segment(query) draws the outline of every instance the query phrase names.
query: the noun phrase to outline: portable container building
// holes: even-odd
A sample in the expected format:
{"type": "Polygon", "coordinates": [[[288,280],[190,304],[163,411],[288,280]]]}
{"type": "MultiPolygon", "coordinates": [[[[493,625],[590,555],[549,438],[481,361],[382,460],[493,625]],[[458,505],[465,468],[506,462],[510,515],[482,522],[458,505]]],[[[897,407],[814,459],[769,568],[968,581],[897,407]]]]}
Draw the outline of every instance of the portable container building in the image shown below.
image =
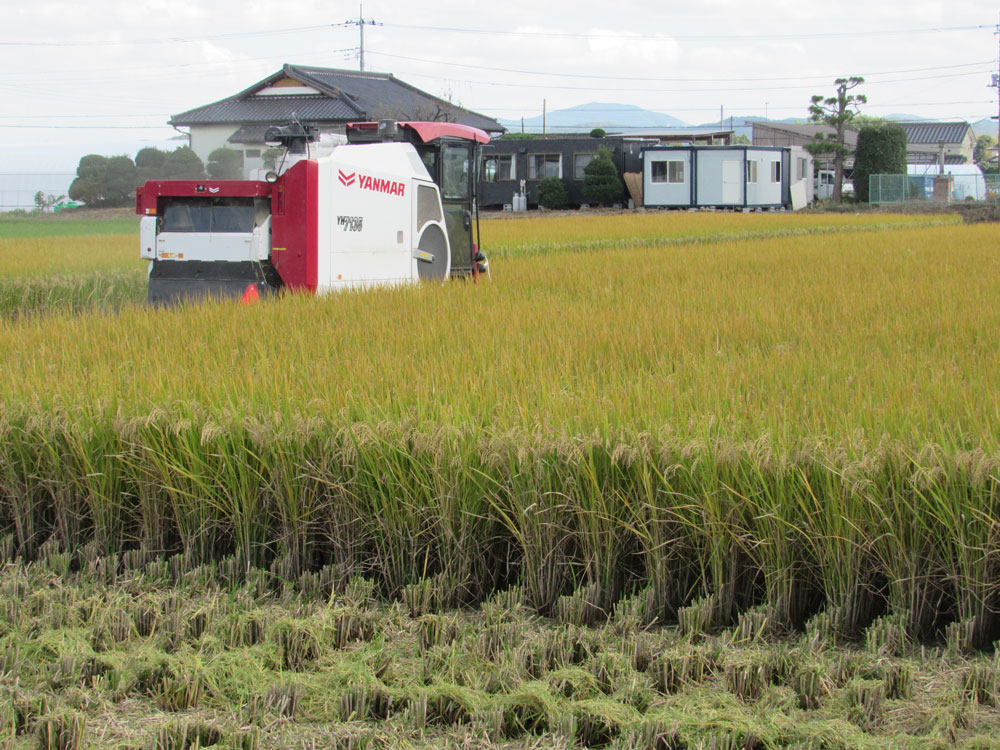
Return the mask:
{"type": "Polygon", "coordinates": [[[678,146],[645,148],[642,155],[643,203],[648,207],[778,208],[804,205],[809,193],[798,188],[797,183],[811,184],[812,162],[801,149],[747,146],[678,146]]]}
{"type": "MultiPolygon", "coordinates": [[[[588,202],[583,192],[585,168],[603,146],[608,149],[621,177],[627,172],[639,172],[641,167],[641,150],[651,142],[621,137],[555,136],[529,139],[506,138],[496,139],[484,147],[479,172],[478,200],[482,207],[495,207],[513,203],[515,194],[525,194],[529,205],[537,205],[537,186],[545,177],[557,177],[562,179],[567,191],[569,205],[578,206],[588,202]]],[[[622,202],[627,202],[627,192],[623,192],[622,202]]]]}

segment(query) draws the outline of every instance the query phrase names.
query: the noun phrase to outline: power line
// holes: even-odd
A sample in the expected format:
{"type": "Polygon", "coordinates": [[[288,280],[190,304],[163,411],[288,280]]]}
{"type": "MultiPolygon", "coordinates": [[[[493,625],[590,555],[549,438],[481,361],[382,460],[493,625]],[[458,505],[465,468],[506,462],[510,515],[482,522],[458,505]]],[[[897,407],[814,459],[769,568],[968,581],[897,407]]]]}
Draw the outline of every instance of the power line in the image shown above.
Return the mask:
{"type": "Polygon", "coordinates": [[[667,42],[673,42],[678,40],[693,41],[764,41],[826,39],[947,33],[986,29],[993,29],[992,25],[978,25],[908,29],[892,29],[842,32],[825,32],[786,34],[734,34],[730,35],[716,34],[684,35],[652,35],[620,33],[572,33],[532,31],[499,31],[495,29],[479,29],[385,23],[385,27],[413,30],[500,36],[509,36],[578,39],[617,39],[627,40],[646,39],[667,42]]]}
{"type": "MultiPolygon", "coordinates": [[[[521,82],[506,82],[458,79],[446,76],[407,72],[407,76],[460,83],[478,86],[484,86],[552,90],[634,93],[719,93],[742,92],[759,92],[815,89],[815,84],[792,86],[742,87],[686,88],[623,88],[619,86],[579,86],[544,84],[529,84],[521,82]]],[[[972,71],[965,73],[875,81],[867,82],[872,85],[895,83],[910,83],[936,79],[965,77],[975,75],[983,75],[983,71],[972,71]]]]}
{"type": "MultiPolygon", "coordinates": [[[[754,82],[808,80],[812,79],[823,80],[834,78],[840,74],[800,76],[744,78],[694,77],[690,78],[670,77],[643,77],[566,73],[557,73],[518,69],[514,69],[458,63],[436,59],[422,58],[370,51],[369,54],[390,58],[495,72],[502,72],[526,75],[581,79],[640,81],[643,82],[690,82],[694,83],[715,82],[754,82]]],[[[862,73],[858,74],[865,76],[891,75],[953,69],[994,64],[996,60],[987,60],[960,64],[889,71],[862,73]]]]}
{"type": "MultiPolygon", "coordinates": [[[[533,31],[513,31],[407,24],[379,24],[389,28],[419,31],[432,31],[480,35],[578,39],[614,39],[629,40],[644,39],[667,42],[679,40],[694,41],[752,41],[830,39],[881,36],[899,36],[947,33],[987,29],[993,29],[992,25],[947,26],[906,29],[860,30],[844,32],[823,32],[783,34],[676,34],[667,36],[660,34],[604,33],[576,33],[533,31]]],[[[117,39],[67,41],[15,40],[0,40],[0,46],[23,47],[72,47],[125,46],[197,42],[274,36],[316,31],[357,25],[357,19],[340,23],[329,23],[304,26],[211,34],[166,36],[125,40],[117,39]]]]}
{"type": "MultiPolygon", "coordinates": [[[[710,108],[702,107],[684,107],[672,108],[668,110],[647,108],[635,106],[630,108],[626,107],[618,108],[590,109],[575,107],[570,107],[574,113],[585,113],[598,115],[608,113],[617,113],[642,111],[668,115],[674,112],[680,112],[703,111],[710,108]]],[[[984,102],[980,100],[963,101],[904,103],[870,103],[866,105],[866,109],[873,107],[881,108],[896,107],[953,106],[962,105],[980,105],[984,102]]],[[[537,105],[532,105],[524,107],[498,107],[470,105],[467,109],[489,112],[498,112],[513,111],[520,112],[531,109],[537,105]]],[[[777,111],[805,110],[804,106],[773,106],[769,109],[777,111]]],[[[735,105],[729,104],[728,108],[741,108],[745,109],[755,105],[735,105]]]]}
{"type": "Polygon", "coordinates": [[[183,35],[164,37],[126,40],[46,41],[20,41],[0,40],[0,46],[35,47],[82,47],[105,46],[124,46],[177,43],[187,43],[268,36],[272,36],[333,28],[345,24],[323,24],[319,25],[252,31],[202,35],[183,35]]]}

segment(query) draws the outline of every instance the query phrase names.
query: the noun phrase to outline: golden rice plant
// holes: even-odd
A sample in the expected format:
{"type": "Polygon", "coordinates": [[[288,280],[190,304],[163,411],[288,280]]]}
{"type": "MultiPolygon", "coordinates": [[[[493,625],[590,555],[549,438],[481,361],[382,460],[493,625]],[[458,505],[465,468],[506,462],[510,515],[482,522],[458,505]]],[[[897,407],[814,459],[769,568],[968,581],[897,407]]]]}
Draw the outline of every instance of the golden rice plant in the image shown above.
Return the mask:
{"type": "Polygon", "coordinates": [[[800,625],[824,608],[835,632],[855,636],[885,610],[906,639],[932,638],[950,621],[964,621],[982,646],[997,625],[1000,561],[997,347],[1000,238],[993,227],[950,225],[629,248],[512,259],[491,283],[379,289],[320,298],[292,295],[251,307],[222,302],[0,321],[0,532],[27,556],[47,545],[69,552],[89,543],[104,549],[137,548],[144,559],[177,552],[194,563],[227,559],[227,577],[270,563],[288,579],[327,565],[372,577],[385,595],[442,606],[476,602],[516,584],[535,609],[587,623],[625,595],[642,591],[642,618],[696,620],[698,637],[738,623],[740,612],[764,612],[778,630],[800,625]]]}

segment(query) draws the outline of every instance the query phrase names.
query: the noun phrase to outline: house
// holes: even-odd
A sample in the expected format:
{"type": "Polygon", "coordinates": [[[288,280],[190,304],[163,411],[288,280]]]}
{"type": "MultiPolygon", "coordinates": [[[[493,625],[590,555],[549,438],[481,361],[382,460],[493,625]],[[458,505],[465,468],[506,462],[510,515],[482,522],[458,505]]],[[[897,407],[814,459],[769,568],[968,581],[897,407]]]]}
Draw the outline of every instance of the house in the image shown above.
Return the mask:
{"type": "Polygon", "coordinates": [[[241,152],[245,172],[263,166],[264,135],[269,126],[287,123],[294,118],[319,127],[321,133],[344,134],[346,123],[384,119],[411,120],[446,120],[476,127],[492,133],[502,133],[504,129],[496,120],[460,107],[416,88],[389,74],[285,64],[282,69],[233,96],[173,116],[168,123],[177,128],[187,128],[191,147],[204,162],[216,148],[227,147],[241,152]]]}
{"type": "MultiPolygon", "coordinates": [[[[540,181],[547,177],[560,177],[566,186],[569,204],[577,206],[588,203],[583,193],[584,169],[597,154],[600,147],[608,148],[621,176],[628,172],[639,172],[641,168],[641,151],[644,146],[653,145],[657,142],[620,136],[591,137],[587,135],[570,136],[558,135],[526,138],[508,137],[495,140],[483,147],[478,194],[480,206],[495,207],[513,203],[514,194],[526,193],[528,204],[537,204],[537,188],[540,181]]],[[[623,204],[628,196],[623,193],[623,204]]]]}
{"type": "Polygon", "coordinates": [[[691,208],[703,207],[730,208],[765,208],[804,207],[812,197],[812,182],[813,168],[811,156],[800,147],[719,146],[655,146],[642,150],[643,205],[647,207],[691,208]]]}
{"type": "Polygon", "coordinates": [[[945,123],[923,122],[899,122],[907,134],[907,163],[915,165],[926,164],[940,164],[943,156],[943,164],[950,165],[973,164],[975,147],[977,138],[969,122],[957,122],[945,123]]]}
{"type": "MultiPolygon", "coordinates": [[[[752,142],[754,146],[777,147],[802,147],[814,141],[816,135],[822,134],[828,138],[836,135],[836,130],[829,126],[814,124],[798,124],[767,121],[768,122],[753,121],[752,126],[752,142]]],[[[826,154],[815,158],[815,169],[833,169],[833,154],[826,154]]],[[[857,144],[857,131],[849,130],[845,134],[845,145],[853,152],[857,144]]],[[[849,155],[844,158],[844,170],[850,172],[853,168],[853,156],[849,155]]]]}
{"type": "Polygon", "coordinates": [[[628,133],[628,137],[634,139],[651,140],[656,141],[663,145],[712,145],[717,146],[732,145],[734,138],[734,131],[730,129],[722,129],[711,127],[691,127],[687,128],[671,127],[664,128],[638,128],[628,133]]]}
{"type": "MultiPolygon", "coordinates": [[[[943,153],[945,164],[971,164],[974,160],[973,156],[976,142],[975,134],[968,122],[955,122],[947,123],[923,121],[919,122],[898,122],[907,135],[907,164],[923,164],[938,163],[943,153]]],[[[796,124],[772,122],[753,122],[753,139],[754,146],[803,146],[813,140],[816,134],[835,135],[835,130],[828,126],[813,124],[796,124]]],[[[857,145],[858,131],[847,130],[844,143],[853,151],[857,145]]],[[[832,169],[832,156],[824,155],[816,158],[817,169],[832,169]]],[[[846,156],[844,162],[845,171],[850,172],[853,168],[853,156],[846,156]]]]}

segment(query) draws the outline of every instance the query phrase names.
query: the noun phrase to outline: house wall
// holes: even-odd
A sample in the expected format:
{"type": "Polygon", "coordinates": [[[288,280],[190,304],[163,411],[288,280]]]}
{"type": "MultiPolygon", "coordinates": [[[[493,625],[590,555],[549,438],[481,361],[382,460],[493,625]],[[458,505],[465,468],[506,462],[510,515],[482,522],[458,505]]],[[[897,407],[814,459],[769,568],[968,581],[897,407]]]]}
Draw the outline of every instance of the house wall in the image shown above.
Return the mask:
{"type": "Polygon", "coordinates": [[[647,149],[643,163],[643,201],[646,206],[679,207],[692,205],[692,187],[694,176],[691,148],[665,149],[647,149]],[[653,182],[653,163],[680,161],[684,164],[684,182],[672,183],[653,182]]]}
{"type": "MultiPolygon", "coordinates": [[[[970,128],[967,132],[965,137],[961,143],[944,143],[944,153],[947,163],[954,163],[973,164],[976,138],[974,131],[970,128]]],[[[907,164],[934,164],[939,162],[941,151],[940,145],[928,143],[907,143],[907,164]]]]}
{"type": "Polygon", "coordinates": [[[812,162],[802,148],[769,148],[734,146],[730,147],[656,147],[643,149],[643,204],[652,207],[778,207],[791,205],[792,182],[806,184],[805,197],[811,198],[812,162]],[[684,183],[653,183],[653,164],[683,159],[687,167],[684,183]],[[747,165],[755,165],[756,182],[748,181],[755,168],[747,165]],[[772,164],[781,165],[776,171],[772,164]],[[805,164],[800,163],[799,159],[806,159],[805,164]]]}
{"type": "Polygon", "coordinates": [[[746,182],[746,206],[776,206],[782,204],[782,183],[786,174],[784,164],[781,168],[781,173],[776,180],[772,179],[772,163],[782,164],[782,150],[770,150],[747,148],[746,153],[747,163],[757,163],[757,183],[746,182]]]}
{"type": "Polygon", "coordinates": [[[190,146],[204,163],[206,163],[211,152],[221,147],[234,148],[233,144],[228,143],[227,139],[239,129],[239,125],[231,124],[223,124],[221,125],[207,125],[191,126],[190,131],[190,146]]]}
{"type": "Polygon", "coordinates": [[[698,150],[696,169],[697,179],[696,194],[696,206],[740,206],[744,204],[745,175],[744,154],[746,149],[732,148],[713,148],[698,150]],[[724,176],[731,177],[735,174],[735,187],[728,187],[724,182],[724,176]],[[735,162],[737,167],[731,166],[735,162]]]}

